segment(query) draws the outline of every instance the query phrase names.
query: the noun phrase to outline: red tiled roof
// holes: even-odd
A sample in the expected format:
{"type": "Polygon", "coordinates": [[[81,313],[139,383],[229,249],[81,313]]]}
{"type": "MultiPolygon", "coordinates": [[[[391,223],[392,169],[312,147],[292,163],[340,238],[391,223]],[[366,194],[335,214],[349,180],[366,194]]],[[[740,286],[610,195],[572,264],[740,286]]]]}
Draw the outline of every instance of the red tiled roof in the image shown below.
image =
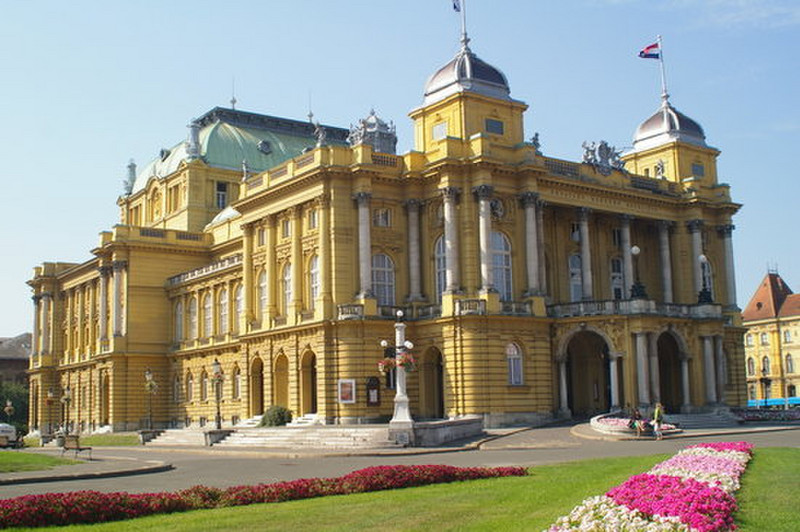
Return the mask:
{"type": "Polygon", "coordinates": [[[791,289],[777,273],[768,273],[763,280],[749,302],[742,314],[743,321],[752,321],[773,318],[783,315],[791,315],[795,313],[800,313],[800,298],[795,297],[791,289]],[[784,314],[782,310],[784,303],[790,303],[787,307],[787,313],[790,307],[795,310],[789,314],[784,314]]]}

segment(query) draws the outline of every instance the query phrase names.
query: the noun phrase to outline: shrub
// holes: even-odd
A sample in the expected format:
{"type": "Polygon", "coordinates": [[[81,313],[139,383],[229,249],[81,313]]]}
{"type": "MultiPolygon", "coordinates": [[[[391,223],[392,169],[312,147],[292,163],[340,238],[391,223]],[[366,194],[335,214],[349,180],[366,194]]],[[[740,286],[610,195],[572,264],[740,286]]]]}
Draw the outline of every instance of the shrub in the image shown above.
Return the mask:
{"type": "Polygon", "coordinates": [[[283,426],[292,421],[292,414],[290,410],[280,405],[274,405],[269,407],[269,408],[263,416],[261,422],[261,426],[283,426]]]}

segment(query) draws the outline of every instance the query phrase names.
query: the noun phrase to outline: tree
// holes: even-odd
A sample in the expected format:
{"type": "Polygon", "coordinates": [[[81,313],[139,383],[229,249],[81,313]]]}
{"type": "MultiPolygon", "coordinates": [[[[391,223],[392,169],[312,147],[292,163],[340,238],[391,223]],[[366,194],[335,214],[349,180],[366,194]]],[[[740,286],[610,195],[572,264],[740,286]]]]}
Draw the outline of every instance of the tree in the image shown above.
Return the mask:
{"type": "Polygon", "coordinates": [[[9,415],[4,411],[0,416],[0,420],[14,425],[19,433],[24,434],[28,433],[28,428],[27,424],[29,405],[28,389],[24,386],[20,384],[8,382],[2,382],[0,385],[0,409],[3,409],[10,402],[13,408],[13,414],[9,415]]]}

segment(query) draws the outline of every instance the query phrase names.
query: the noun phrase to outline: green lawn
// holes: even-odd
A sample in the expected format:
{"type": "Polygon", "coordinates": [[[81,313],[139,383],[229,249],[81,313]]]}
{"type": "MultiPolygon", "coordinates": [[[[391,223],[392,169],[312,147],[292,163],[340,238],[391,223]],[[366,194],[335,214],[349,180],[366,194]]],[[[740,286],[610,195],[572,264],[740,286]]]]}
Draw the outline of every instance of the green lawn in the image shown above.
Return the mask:
{"type": "MultiPolygon", "coordinates": [[[[542,530],[588,496],[598,495],[632,475],[643,472],[668,455],[656,455],[647,457],[612,458],[536,467],[528,477],[493,479],[364,494],[331,497],[283,503],[190,512],[165,516],[155,516],[129,521],[75,528],[95,531],[164,529],[172,531],[219,530],[290,530],[294,532],[308,530],[344,531],[359,530],[542,530]]],[[[796,500],[800,494],[797,479],[800,475],[800,449],[767,448],[757,449],[742,482],[743,488],[736,494],[742,505],[736,519],[742,530],[778,532],[796,530],[796,500]]]]}
{"type": "Polygon", "coordinates": [[[50,469],[59,465],[79,463],[73,460],[64,459],[47,455],[43,455],[23,452],[9,451],[4,451],[0,453],[0,473],[5,473],[42,470],[50,469]]]}

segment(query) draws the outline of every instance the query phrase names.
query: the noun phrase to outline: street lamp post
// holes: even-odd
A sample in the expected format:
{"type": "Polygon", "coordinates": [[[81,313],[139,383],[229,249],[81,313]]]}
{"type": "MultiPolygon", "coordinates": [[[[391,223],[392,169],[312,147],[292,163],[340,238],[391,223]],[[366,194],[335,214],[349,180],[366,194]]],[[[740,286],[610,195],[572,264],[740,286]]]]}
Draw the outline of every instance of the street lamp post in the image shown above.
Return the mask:
{"type": "Polygon", "coordinates": [[[701,254],[698,258],[700,265],[700,274],[702,287],[698,295],[698,304],[712,304],[713,300],[710,288],[708,285],[705,273],[708,262],[708,258],[705,254],[701,254]]]}
{"type": "Polygon", "coordinates": [[[71,390],[68,384],[62,393],[61,401],[64,406],[64,417],[65,419],[64,432],[68,434],[69,432],[69,410],[71,399],[71,390]]]}
{"type": "MultiPolygon", "coordinates": [[[[394,412],[389,424],[409,424],[413,423],[409,407],[409,400],[406,387],[406,370],[402,365],[396,364],[395,368],[396,372],[396,394],[394,400],[394,412]]],[[[404,314],[402,310],[396,311],[395,334],[395,360],[401,359],[403,354],[414,347],[412,342],[405,339],[405,331],[406,325],[403,321],[404,314]]],[[[390,345],[384,339],[381,343],[382,347],[386,348],[390,345]]]]}
{"type": "Polygon", "coordinates": [[[217,430],[221,430],[221,414],[220,410],[221,392],[221,384],[223,380],[221,365],[216,358],[212,364],[212,382],[215,388],[216,415],[215,420],[215,426],[217,430]]]}
{"type": "Polygon", "coordinates": [[[769,388],[771,384],[771,379],[767,376],[767,372],[766,368],[762,368],[762,377],[759,379],[762,385],[764,400],[764,408],[766,409],[768,406],[768,400],[767,393],[769,388]]]}
{"type": "Polygon", "coordinates": [[[15,411],[15,409],[10,399],[6,399],[6,404],[4,408],[4,412],[6,413],[7,417],[8,423],[11,424],[11,419],[15,411]]]}
{"type": "Polygon", "coordinates": [[[634,283],[631,288],[631,299],[647,299],[647,295],[645,287],[640,281],[638,260],[641,250],[637,245],[631,247],[630,251],[633,257],[634,265],[634,283]]]}
{"type": "Polygon", "coordinates": [[[145,389],[148,395],[148,429],[153,430],[152,409],[152,396],[156,393],[157,389],[157,384],[154,378],[152,371],[148,367],[144,373],[145,379],[145,389]]]}

